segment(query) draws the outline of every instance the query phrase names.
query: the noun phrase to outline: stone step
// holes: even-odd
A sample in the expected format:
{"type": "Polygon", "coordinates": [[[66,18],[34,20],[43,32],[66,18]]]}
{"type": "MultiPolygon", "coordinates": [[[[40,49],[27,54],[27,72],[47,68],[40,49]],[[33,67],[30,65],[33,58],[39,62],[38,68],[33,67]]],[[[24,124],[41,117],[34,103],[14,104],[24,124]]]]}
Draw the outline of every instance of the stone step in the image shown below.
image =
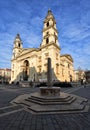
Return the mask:
{"type": "Polygon", "coordinates": [[[42,102],[66,102],[72,99],[74,97],[72,96],[67,96],[67,98],[59,98],[61,97],[53,99],[40,98],[32,96],[27,99],[30,99],[42,102]]]}
{"type": "Polygon", "coordinates": [[[36,93],[32,93],[31,96],[31,97],[40,99],[49,100],[62,100],[67,98],[70,97],[70,94],[68,94],[61,92],[59,96],[55,95],[51,96],[53,95],[43,95],[43,96],[38,92],[34,92],[36,93]]]}
{"type": "Polygon", "coordinates": [[[85,107],[84,105],[72,105],[74,106],[66,105],[62,105],[58,106],[60,105],[56,106],[58,105],[54,106],[50,105],[52,106],[46,106],[40,107],[42,106],[38,107],[40,106],[37,107],[37,105],[35,106],[31,107],[33,106],[29,107],[28,108],[28,109],[36,113],[49,113],[47,112],[52,113],[56,113],[57,112],[62,113],[66,112],[64,113],[72,112],[70,113],[74,112],[77,113],[75,112],[80,112],[84,111],[85,107]]]}
{"type": "Polygon", "coordinates": [[[45,105],[56,105],[60,104],[58,105],[63,104],[69,104],[75,101],[77,99],[74,97],[70,97],[69,100],[65,101],[50,101],[38,100],[31,98],[25,99],[25,101],[31,102],[36,104],[45,105]]]}
{"type": "Polygon", "coordinates": [[[32,99],[30,98],[40,101],[48,102],[47,101],[49,102],[54,101],[52,102],[56,101],[54,102],[59,101],[59,102],[62,101],[66,101],[71,100],[69,99],[73,97],[71,96],[68,95],[68,96],[64,98],[60,97],[37,97],[30,95],[32,96],[28,98],[32,99]]]}
{"type": "Polygon", "coordinates": [[[47,98],[43,98],[31,96],[30,98],[40,101],[47,102],[48,101],[49,102],[53,101],[54,102],[58,101],[56,102],[60,101],[58,102],[63,101],[67,101],[70,97],[71,99],[71,96],[67,96],[67,98],[58,98],[52,99],[54,98],[50,99],[49,98],[45,99],[47,98]]]}
{"type": "Polygon", "coordinates": [[[60,96],[43,96],[39,94],[41,93],[37,92],[34,92],[36,93],[33,93],[29,95],[26,95],[22,96],[24,95],[17,97],[14,101],[13,99],[13,103],[22,105],[25,109],[26,110],[27,110],[34,113],[39,114],[60,113],[73,113],[84,112],[88,112],[89,108],[89,104],[88,106],[86,102],[88,101],[88,100],[84,98],[71,94],[62,93],[61,91],[60,96]]]}
{"type": "Polygon", "coordinates": [[[25,100],[21,102],[21,105],[23,105],[27,107],[30,107],[31,106],[30,102],[29,102],[25,100]]]}

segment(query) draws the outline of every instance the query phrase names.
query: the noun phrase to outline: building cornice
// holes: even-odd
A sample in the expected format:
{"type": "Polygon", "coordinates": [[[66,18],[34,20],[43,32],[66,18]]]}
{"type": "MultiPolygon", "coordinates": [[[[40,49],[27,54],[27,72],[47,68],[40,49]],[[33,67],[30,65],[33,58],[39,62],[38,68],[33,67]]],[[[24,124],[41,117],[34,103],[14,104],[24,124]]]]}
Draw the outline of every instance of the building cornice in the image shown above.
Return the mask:
{"type": "Polygon", "coordinates": [[[43,45],[39,48],[42,49],[50,46],[53,45],[59,49],[60,51],[61,49],[56,43],[52,42],[51,43],[44,45],[43,45]]]}
{"type": "Polygon", "coordinates": [[[45,36],[44,35],[44,39],[49,38],[47,37],[53,36],[57,39],[58,39],[57,35],[53,34],[49,34],[45,36]]]}
{"type": "Polygon", "coordinates": [[[51,25],[47,27],[42,30],[42,32],[44,32],[51,28],[52,28],[58,33],[57,29],[52,25],[51,25]]]}
{"type": "Polygon", "coordinates": [[[64,57],[68,58],[71,62],[73,62],[73,58],[70,56],[72,55],[66,54],[62,55],[59,57],[64,57]]]}

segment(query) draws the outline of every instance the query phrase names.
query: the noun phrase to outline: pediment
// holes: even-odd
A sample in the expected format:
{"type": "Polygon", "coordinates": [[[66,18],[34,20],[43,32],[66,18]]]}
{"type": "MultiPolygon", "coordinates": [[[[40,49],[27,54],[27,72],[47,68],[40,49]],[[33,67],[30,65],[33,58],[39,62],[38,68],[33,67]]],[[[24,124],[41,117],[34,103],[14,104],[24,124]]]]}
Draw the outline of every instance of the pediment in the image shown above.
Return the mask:
{"type": "Polygon", "coordinates": [[[62,55],[61,56],[61,57],[65,57],[69,59],[69,60],[73,62],[73,58],[70,56],[72,55],[66,54],[62,55]]]}

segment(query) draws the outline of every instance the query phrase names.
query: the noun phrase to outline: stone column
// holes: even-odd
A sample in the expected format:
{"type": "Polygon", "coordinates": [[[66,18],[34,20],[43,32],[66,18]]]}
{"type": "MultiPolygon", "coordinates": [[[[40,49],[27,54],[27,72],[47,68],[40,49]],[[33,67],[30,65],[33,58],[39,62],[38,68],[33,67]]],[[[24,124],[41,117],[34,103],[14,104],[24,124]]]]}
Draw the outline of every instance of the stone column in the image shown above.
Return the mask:
{"type": "Polygon", "coordinates": [[[60,96],[60,87],[52,87],[52,71],[51,64],[51,60],[52,59],[48,58],[47,69],[47,83],[48,87],[40,87],[40,93],[43,97],[43,95],[46,96],[60,96]]]}
{"type": "Polygon", "coordinates": [[[52,75],[51,62],[51,58],[48,58],[47,69],[47,83],[48,87],[51,87],[52,85],[52,75]]]}

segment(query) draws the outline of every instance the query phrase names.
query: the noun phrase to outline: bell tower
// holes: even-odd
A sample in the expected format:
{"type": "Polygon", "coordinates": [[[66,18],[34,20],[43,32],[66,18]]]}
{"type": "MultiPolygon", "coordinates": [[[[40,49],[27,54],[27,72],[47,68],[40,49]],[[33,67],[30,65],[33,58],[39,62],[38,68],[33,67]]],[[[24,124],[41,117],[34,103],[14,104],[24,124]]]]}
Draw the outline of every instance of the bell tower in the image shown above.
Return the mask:
{"type": "Polygon", "coordinates": [[[22,49],[22,41],[19,34],[18,33],[14,41],[14,43],[13,54],[12,58],[16,58],[20,53],[22,49]]]}
{"type": "MultiPolygon", "coordinates": [[[[51,59],[52,71],[52,79],[54,80],[58,80],[59,74],[58,72],[60,71],[60,63],[59,65],[60,61],[60,47],[58,41],[58,32],[56,26],[56,21],[53,15],[51,10],[48,10],[47,14],[44,21],[44,25],[42,33],[43,33],[43,37],[42,42],[40,47],[41,51],[42,63],[42,69],[43,73],[46,72],[47,72],[47,59],[49,58],[51,59]]],[[[44,73],[42,77],[43,79],[47,78],[45,74],[44,73]]]]}
{"type": "Polygon", "coordinates": [[[58,32],[56,26],[56,22],[51,10],[50,11],[49,9],[46,17],[44,21],[43,35],[43,40],[42,41],[41,48],[43,46],[47,46],[48,44],[52,44],[52,43],[56,45],[58,47],[59,47],[58,40],[58,32]]]}

